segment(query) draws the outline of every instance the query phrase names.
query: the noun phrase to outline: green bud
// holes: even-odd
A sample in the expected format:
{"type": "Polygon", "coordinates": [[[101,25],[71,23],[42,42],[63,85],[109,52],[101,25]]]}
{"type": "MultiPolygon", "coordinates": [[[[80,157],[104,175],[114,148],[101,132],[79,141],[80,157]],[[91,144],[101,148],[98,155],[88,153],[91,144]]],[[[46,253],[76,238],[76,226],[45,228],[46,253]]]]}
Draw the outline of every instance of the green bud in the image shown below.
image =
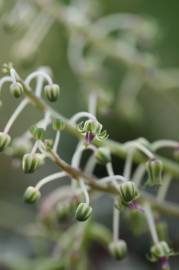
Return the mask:
{"type": "Polygon", "coordinates": [[[10,86],[10,91],[12,95],[16,98],[19,98],[23,93],[23,88],[22,83],[21,85],[18,81],[17,83],[12,83],[10,86]]]}
{"type": "Polygon", "coordinates": [[[3,132],[0,132],[0,152],[4,150],[9,144],[11,141],[11,137],[7,134],[3,132]]]}
{"type": "Polygon", "coordinates": [[[43,141],[45,136],[45,130],[43,128],[39,128],[35,126],[32,126],[30,130],[32,135],[33,135],[33,136],[35,140],[39,140],[43,141]]]}
{"type": "Polygon", "coordinates": [[[146,162],[146,169],[148,173],[149,179],[147,182],[147,184],[152,185],[150,186],[155,185],[161,185],[162,183],[162,178],[163,164],[160,160],[154,159],[152,159],[146,162]]]}
{"type": "Polygon", "coordinates": [[[82,122],[78,125],[78,129],[81,134],[85,136],[86,143],[89,144],[93,141],[94,137],[95,138],[100,141],[106,140],[108,136],[106,131],[101,129],[104,127],[97,121],[95,120],[91,120],[91,119],[84,122],[82,122]]]}
{"type": "Polygon", "coordinates": [[[32,186],[29,186],[26,190],[24,194],[24,201],[27,203],[34,203],[40,198],[41,194],[39,190],[32,186]]]}
{"type": "Polygon", "coordinates": [[[77,220],[81,222],[85,221],[91,216],[92,212],[92,207],[91,207],[86,203],[80,203],[77,208],[76,211],[75,216],[77,220]]]}
{"type": "Polygon", "coordinates": [[[28,153],[23,156],[22,164],[22,168],[25,173],[32,173],[43,164],[44,159],[44,155],[37,153],[28,153]]]}
{"type": "Polygon", "coordinates": [[[168,257],[174,254],[168,245],[165,241],[161,241],[158,243],[153,245],[150,250],[151,258],[152,261],[157,261],[161,258],[164,257],[168,257]]]}
{"type": "Polygon", "coordinates": [[[104,165],[110,162],[111,162],[111,155],[109,149],[105,147],[101,147],[96,151],[95,156],[96,158],[99,163],[104,165]]]}
{"type": "Polygon", "coordinates": [[[53,129],[59,131],[63,130],[65,127],[65,122],[62,120],[58,119],[54,119],[53,122],[53,129]]]}
{"type": "Polygon", "coordinates": [[[127,245],[125,241],[123,240],[119,240],[115,242],[112,242],[109,246],[109,250],[111,254],[116,260],[120,260],[124,259],[127,255],[128,250],[127,249],[127,245]]]}
{"type": "Polygon", "coordinates": [[[130,202],[131,202],[135,200],[139,197],[139,193],[138,189],[135,184],[136,183],[134,183],[130,181],[127,181],[125,182],[120,185],[120,189],[121,203],[126,206],[128,206],[130,202]]]}
{"type": "Polygon", "coordinates": [[[60,89],[59,85],[55,84],[51,84],[53,85],[46,85],[44,88],[44,92],[47,99],[52,102],[55,102],[58,98],[60,94],[60,89]]]}

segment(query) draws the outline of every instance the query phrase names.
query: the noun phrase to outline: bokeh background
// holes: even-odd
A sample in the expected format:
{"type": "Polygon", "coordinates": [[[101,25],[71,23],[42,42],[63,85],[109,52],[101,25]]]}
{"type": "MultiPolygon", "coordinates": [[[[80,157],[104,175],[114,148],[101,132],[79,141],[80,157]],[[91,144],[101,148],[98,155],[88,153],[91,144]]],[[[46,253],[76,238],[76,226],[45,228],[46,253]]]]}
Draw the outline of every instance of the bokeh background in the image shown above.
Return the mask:
{"type": "MultiPolygon", "coordinates": [[[[49,66],[53,72],[54,81],[60,84],[62,91],[60,101],[53,106],[67,117],[69,117],[78,111],[86,109],[84,100],[81,94],[80,79],[71,68],[68,62],[67,53],[68,35],[63,26],[55,21],[37,51],[35,58],[30,64],[23,65],[17,58],[12,48],[23,35],[15,29],[7,31],[3,21],[10,13],[17,0],[1,0],[0,11],[0,65],[9,62],[13,62],[20,73],[24,76],[40,66],[49,66]]],[[[54,172],[58,169],[50,163],[31,176],[24,175],[19,168],[15,168],[11,158],[1,153],[0,158],[0,259],[2,263],[1,270],[5,269],[6,261],[20,260],[22,261],[38,253],[38,246],[34,252],[35,240],[25,236],[25,228],[35,221],[38,215],[38,207],[25,205],[22,198],[25,188],[50,172],[54,172]]],[[[101,115],[100,118],[112,139],[122,142],[139,137],[144,137],[151,141],[162,138],[166,138],[178,140],[179,128],[178,122],[179,108],[179,87],[168,91],[157,91],[157,84],[155,90],[145,85],[137,98],[142,108],[142,121],[132,121],[121,116],[115,105],[112,112],[107,115],[101,115]]],[[[120,12],[136,14],[155,20],[158,26],[158,33],[151,50],[153,55],[157,58],[158,65],[163,68],[169,68],[173,67],[179,70],[179,39],[178,30],[179,18],[178,14],[179,4],[177,0],[166,1],[124,0],[119,1],[113,0],[97,0],[100,10],[100,16],[120,12]]],[[[121,227],[121,234],[128,240],[130,257],[119,265],[109,257],[106,251],[95,245],[91,251],[93,269],[121,269],[125,270],[146,269],[157,269],[157,267],[150,264],[146,261],[145,256],[149,247],[144,238],[134,238],[125,223],[121,227]]],[[[32,109],[27,109],[12,130],[13,136],[17,136],[40,118],[40,113],[32,109]]],[[[3,91],[1,97],[4,106],[0,109],[0,129],[2,130],[7,120],[15,108],[18,102],[11,98],[8,91],[3,91]]],[[[112,215],[111,201],[105,197],[101,199],[96,207],[96,219],[110,227],[112,215]]],[[[121,65],[109,61],[108,66],[111,90],[116,95],[120,81],[123,76],[124,71],[121,65]]],[[[70,161],[75,146],[76,140],[66,133],[60,145],[60,150],[65,160],[70,161]]],[[[171,238],[179,249],[179,240],[178,219],[169,219],[171,238]]],[[[171,188],[169,199],[178,201],[178,186],[174,183],[171,188]]],[[[172,259],[173,269],[178,269],[179,259],[172,259]]],[[[47,193],[57,185],[52,184],[44,188],[44,193],[47,193]]],[[[115,160],[116,169],[123,164],[115,160]]]]}

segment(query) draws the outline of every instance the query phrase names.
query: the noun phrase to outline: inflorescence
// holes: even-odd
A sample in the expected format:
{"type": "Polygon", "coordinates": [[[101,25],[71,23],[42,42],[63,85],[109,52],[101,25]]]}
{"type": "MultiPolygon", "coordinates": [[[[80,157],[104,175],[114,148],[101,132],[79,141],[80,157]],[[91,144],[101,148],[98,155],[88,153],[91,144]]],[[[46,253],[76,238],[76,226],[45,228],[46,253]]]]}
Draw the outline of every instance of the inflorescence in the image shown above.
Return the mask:
{"type": "MultiPolygon", "coordinates": [[[[34,186],[29,186],[24,193],[24,201],[28,203],[36,203],[41,197],[41,190],[43,186],[52,181],[62,179],[66,177],[70,178],[70,199],[62,203],[56,205],[56,212],[60,220],[67,216],[71,210],[75,208],[75,217],[78,222],[87,222],[93,214],[93,209],[91,203],[93,191],[97,190],[102,192],[104,191],[113,194],[113,238],[109,244],[109,251],[117,260],[121,260],[127,256],[127,243],[121,237],[119,233],[120,214],[122,211],[131,212],[136,211],[142,220],[146,217],[153,243],[148,258],[152,261],[159,261],[163,270],[170,270],[169,261],[169,257],[175,255],[168,245],[166,241],[160,239],[157,229],[158,220],[156,220],[150,202],[144,196],[141,200],[141,187],[144,188],[148,186],[157,186],[159,190],[157,199],[161,204],[165,203],[165,198],[171,179],[165,171],[163,162],[156,155],[157,150],[164,147],[172,147],[174,151],[178,149],[178,142],[163,140],[151,143],[142,138],[132,141],[124,143],[122,146],[127,152],[123,173],[122,175],[115,174],[112,163],[111,151],[107,144],[108,136],[107,132],[103,130],[103,126],[97,118],[94,103],[95,96],[89,98],[89,111],[77,113],[68,120],[55,111],[44,101],[43,93],[47,101],[54,102],[58,100],[60,93],[60,87],[54,83],[46,70],[42,67],[29,75],[23,80],[11,64],[3,66],[3,71],[5,75],[0,81],[1,91],[5,83],[9,83],[9,89],[11,94],[16,98],[22,98],[19,104],[4,128],[0,133],[0,151],[4,151],[13,156],[21,159],[23,173],[32,173],[45,164],[46,159],[50,159],[60,167],[60,172],[53,173],[42,179],[34,186]],[[26,132],[17,138],[11,138],[11,130],[17,119],[29,103],[42,110],[43,114],[43,118],[26,132]],[[71,164],[65,162],[58,153],[60,148],[59,144],[64,128],[72,131],[78,136],[79,141],[72,157],[71,164]],[[101,164],[107,170],[107,176],[98,180],[94,175],[94,171],[96,164],[101,164]],[[147,161],[139,164],[134,173],[132,169],[134,154],[139,151],[147,161]],[[80,163],[84,151],[90,150],[90,156],[83,170],[82,171],[80,163]],[[55,134],[53,138],[46,138],[47,128],[52,128],[55,134]],[[31,88],[31,83],[34,79],[36,84],[35,90],[31,88]],[[169,182],[166,189],[165,180],[169,182]],[[143,179],[147,182],[143,185],[143,179]]],[[[95,103],[97,107],[97,99],[95,103]]]]}

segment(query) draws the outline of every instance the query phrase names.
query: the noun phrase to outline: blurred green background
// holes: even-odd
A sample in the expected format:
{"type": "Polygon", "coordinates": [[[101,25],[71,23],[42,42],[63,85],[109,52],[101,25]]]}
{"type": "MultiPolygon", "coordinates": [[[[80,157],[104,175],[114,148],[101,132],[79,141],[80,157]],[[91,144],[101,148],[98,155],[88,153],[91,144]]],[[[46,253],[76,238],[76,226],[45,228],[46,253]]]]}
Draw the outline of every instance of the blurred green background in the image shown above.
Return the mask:
{"type": "MultiPolygon", "coordinates": [[[[50,163],[31,176],[24,175],[21,171],[13,166],[11,158],[1,153],[0,160],[0,259],[4,260],[15,257],[28,257],[33,250],[31,240],[24,237],[23,227],[35,221],[37,214],[37,207],[23,205],[22,195],[26,187],[49,173],[58,169],[50,163]]],[[[2,20],[0,20],[0,65],[9,62],[13,62],[18,70],[23,77],[33,70],[40,66],[48,66],[52,69],[54,77],[54,81],[60,84],[62,91],[60,101],[53,106],[66,116],[69,117],[78,111],[86,109],[83,98],[81,96],[79,79],[70,68],[67,58],[67,51],[68,36],[63,26],[55,22],[37,52],[36,59],[29,65],[24,68],[13,55],[11,49],[15,42],[20,38],[18,32],[14,31],[11,34],[4,31],[2,20]]],[[[140,137],[145,137],[151,141],[162,138],[166,138],[178,140],[179,128],[178,122],[179,108],[179,88],[172,91],[158,92],[146,87],[145,85],[139,96],[139,101],[143,109],[143,116],[142,121],[133,123],[124,119],[114,111],[111,116],[100,116],[105,127],[109,132],[111,138],[121,142],[140,137]]],[[[113,0],[98,0],[101,12],[100,16],[120,12],[136,14],[149,18],[153,18],[159,26],[159,35],[152,51],[159,61],[159,67],[179,67],[179,37],[178,33],[179,15],[178,17],[179,3],[177,0],[166,1],[160,0],[156,1],[136,0],[123,0],[119,1],[113,0]]],[[[122,234],[129,239],[129,245],[131,256],[124,262],[120,266],[112,260],[107,257],[104,265],[103,251],[99,251],[99,256],[93,256],[99,263],[94,269],[119,269],[127,270],[148,269],[158,269],[150,265],[145,259],[145,254],[147,247],[142,238],[138,240],[130,235],[128,230],[121,226],[122,234]]],[[[32,109],[27,109],[12,130],[12,134],[16,136],[21,133],[38,119],[40,118],[40,114],[32,109]]],[[[3,91],[2,96],[3,106],[0,110],[0,129],[2,130],[6,122],[18,103],[11,98],[7,91],[3,91]]],[[[60,145],[60,151],[64,158],[69,162],[75,146],[76,140],[69,135],[65,134],[60,145]]],[[[96,211],[96,218],[110,226],[109,217],[111,218],[111,204],[107,199],[101,201],[101,204],[107,203],[101,212],[100,201],[96,211]]],[[[110,64],[111,86],[115,94],[117,92],[119,79],[122,78],[123,71],[120,67],[120,65],[110,64]]],[[[0,17],[3,18],[4,14],[8,14],[16,1],[6,0],[1,8],[0,17]]],[[[175,239],[177,246],[179,241],[178,220],[173,220],[170,225],[175,235],[171,234],[171,238],[175,239]]],[[[45,194],[57,186],[54,183],[43,189],[45,194]]],[[[172,198],[178,197],[176,186],[174,183],[173,188],[172,198]]],[[[172,269],[177,269],[179,260],[174,259],[172,269]]],[[[0,270],[5,268],[0,266],[0,270]]]]}

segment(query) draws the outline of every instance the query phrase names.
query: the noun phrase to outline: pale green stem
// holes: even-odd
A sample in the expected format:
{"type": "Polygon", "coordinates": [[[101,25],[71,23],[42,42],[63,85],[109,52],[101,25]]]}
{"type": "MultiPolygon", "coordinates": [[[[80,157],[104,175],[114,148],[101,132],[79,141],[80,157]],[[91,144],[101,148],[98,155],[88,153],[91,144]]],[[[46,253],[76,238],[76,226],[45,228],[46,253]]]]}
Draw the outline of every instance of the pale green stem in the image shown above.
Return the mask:
{"type": "Polygon", "coordinates": [[[23,110],[27,105],[29,102],[30,101],[26,98],[23,100],[22,100],[20,104],[19,104],[14,112],[8,121],[4,129],[4,132],[7,133],[11,130],[10,129],[17,118],[23,110]]]}
{"type": "Polygon", "coordinates": [[[128,142],[124,144],[124,147],[128,148],[126,149],[130,148],[128,149],[132,148],[136,148],[142,152],[148,157],[151,159],[153,159],[155,157],[154,154],[143,145],[134,141],[132,142],[128,142]]]}
{"type": "Polygon", "coordinates": [[[139,187],[141,183],[145,173],[145,166],[142,164],[138,165],[138,166],[135,171],[132,178],[132,181],[135,182],[136,186],[139,187]]]}
{"type": "Polygon", "coordinates": [[[57,152],[58,147],[60,139],[60,131],[57,131],[56,134],[54,143],[53,147],[53,151],[57,152]]]}
{"type": "Polygon", "coordinates": [[[165,177],[163,179],[163,183],[159,188],[157,196],[157,200],[160,202],[163,202],[164,201],[168,190],[171,182],[171,177],[172,179],[171,175],[165,175],[165,177]]]}
{"type": "Polygon", "coordinates": [[[52,174],[46,177],[41,180],[36,184],[35,188],[39,190],[45,185],[50,182],[55,181],[53,180],[59,179],[67,175],[66,174],[65,172],[58,172],[53,174],[52,174]]]}
{"type": "Polygon", "coordinates": [[[160,149],[161,148],[175,148],[179,146],[179,142],[171,140],[161,140],[157,141],[153,143],[152,143],[151,147],[152,146],[153,151],[156,151],[160,149]]]}
{"type": "Polygon", "coordinates": [[[156,227],[154,221],[154,219],[150,205],[147,203],[145,203],[144,206],[144,210],[146,217],[149,228],[152,238],[154,244],[158,244],[159,242],[158,233],[157,235],[156,227]]]}

